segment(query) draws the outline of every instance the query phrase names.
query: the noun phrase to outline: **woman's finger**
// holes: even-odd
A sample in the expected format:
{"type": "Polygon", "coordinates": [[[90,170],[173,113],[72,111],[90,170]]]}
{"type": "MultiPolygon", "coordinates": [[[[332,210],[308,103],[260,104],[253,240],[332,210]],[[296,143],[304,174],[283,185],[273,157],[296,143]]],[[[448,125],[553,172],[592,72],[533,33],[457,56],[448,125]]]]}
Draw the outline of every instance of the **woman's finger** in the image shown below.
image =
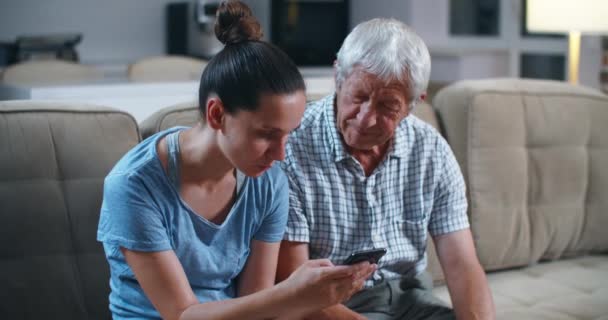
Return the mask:
{"type": "Polygon", "coordinates": [[[329,259],[317,259],[313,260],[310,260],[306,262],[306,265],[312,267],[330,267],[334,266],[329,259]]]}
{"type": "Polygon", "coordinates": [[[338,279],[345,278],[351,278],[358,271],[352,266],[335,266],[331,267],[320,267],[321,275],[321,279],[326,280],[338,279]]]}

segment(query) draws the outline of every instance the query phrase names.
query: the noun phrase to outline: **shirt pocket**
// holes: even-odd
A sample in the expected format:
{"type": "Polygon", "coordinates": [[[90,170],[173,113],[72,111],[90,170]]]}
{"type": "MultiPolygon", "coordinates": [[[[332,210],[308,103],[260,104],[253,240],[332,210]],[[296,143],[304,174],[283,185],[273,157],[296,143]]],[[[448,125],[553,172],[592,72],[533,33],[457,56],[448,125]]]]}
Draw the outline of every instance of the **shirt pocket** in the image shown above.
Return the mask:
{"type": "Polygon", "coordinates": [[[426,219],[414,220],[409,220],[400,218],[392,221],[391,224],[391,231],[393,239],[389,239],[389,252],[394,252],[389,256],[397,263],[412,263],[416,262],[423,257],[426,247],[427,221],[426,219]]]}

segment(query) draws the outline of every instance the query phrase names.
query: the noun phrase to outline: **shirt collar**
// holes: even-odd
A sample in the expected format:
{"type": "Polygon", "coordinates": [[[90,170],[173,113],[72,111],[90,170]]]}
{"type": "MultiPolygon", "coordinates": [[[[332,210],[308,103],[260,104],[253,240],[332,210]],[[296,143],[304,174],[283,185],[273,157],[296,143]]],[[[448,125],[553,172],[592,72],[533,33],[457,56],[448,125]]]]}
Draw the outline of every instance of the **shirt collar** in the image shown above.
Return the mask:
{"type": "Polygon", "coordinates": [[[325,97],[322,101],[323,105],[323,111],[325,114],[326,124],[325,122],[325,127],[328,133],[330,151],[334,158],[334,162],[338,162],[350,157],[349,153],[345,150],[340,133],[337,126],[337,122],[335,113],[336,97],[335,93],[325,97]]]}
{"type": "MultiPolygon", "coordinates": [[[[330,150],[334,158],[334,162],[338,162],[351,157],[351,156],[345,149],[341,134],[337,126],[336,113],[335,114],[336,97],[335,93],[324,97],[321,102],[323,105],[323,110],[326,120],[325,127],[328,133],[330,150]]],[[[408,128],[410,119],[408,115],[396,128],[391,144],[387,152],[388,156],[393,157],[402,158],[406,156],[408,151],[408,147],[411,143],[410,139],[413,134],[408,134],[408,128]]]]}
{"type": "Polygon", "coordinates": [[[413,133],[411,130],[407,130],[411,127],[410,124],[411,119],[409,114],[407,117],[400,122],[396,129],[393,137],[391,146],[388,151],[389,156],[393,156],[395,157],[402,158],[406,157],[408,152],[409,146],[411,146],[413,142],[413,133]]]}

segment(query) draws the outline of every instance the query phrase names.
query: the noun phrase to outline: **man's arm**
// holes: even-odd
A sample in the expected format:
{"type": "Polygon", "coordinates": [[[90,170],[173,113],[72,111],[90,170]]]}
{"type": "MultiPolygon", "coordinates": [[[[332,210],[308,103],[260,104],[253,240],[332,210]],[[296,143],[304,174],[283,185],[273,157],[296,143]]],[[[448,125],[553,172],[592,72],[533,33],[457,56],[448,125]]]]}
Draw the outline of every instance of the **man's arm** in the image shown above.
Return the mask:
{"type": "Polygon", "coordinates": [[[444,273],[446,277],[446,281],[457,319],[495,319],[495,310],[493,301],[490,290],[487,283],[486,277],[477,257],[470,229],[464,229],[459,231],[433,237],[438,257],[444,273]]]}
{"type": "MultiPolygon", "coordinates": [[[[309,250],[308,243],[286,241],[282,241],[279,253],[279,261],[277,271],[277,282],[283,281],[285,279],[296,269],[302,264],[309,260],[309,250]]],[[[367,319],[341,304],[336,304],[336,305],[329,307],[308,316],[306,319],[332,320],[336,320],[367,319]]]]}

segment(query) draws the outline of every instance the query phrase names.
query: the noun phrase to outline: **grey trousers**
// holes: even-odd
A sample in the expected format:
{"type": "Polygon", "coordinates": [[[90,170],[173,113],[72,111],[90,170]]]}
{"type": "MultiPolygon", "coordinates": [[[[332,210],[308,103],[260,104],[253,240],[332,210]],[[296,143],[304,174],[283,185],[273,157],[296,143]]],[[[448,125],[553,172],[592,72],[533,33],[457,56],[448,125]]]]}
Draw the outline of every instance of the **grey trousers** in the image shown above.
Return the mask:
{"type": "Polygon", "coordinates": [[[351,309],[365,316],[369,319],[378,320],[400,320],[404,319],[411,320],[426,319],[439,320],[456,319],[453,311],[440,300],[432,295],[432,280],[429,274],[423,273],[413,278],[407,278],[384,281],[372,288],[359,292],[344,304],[351,309]]]}

